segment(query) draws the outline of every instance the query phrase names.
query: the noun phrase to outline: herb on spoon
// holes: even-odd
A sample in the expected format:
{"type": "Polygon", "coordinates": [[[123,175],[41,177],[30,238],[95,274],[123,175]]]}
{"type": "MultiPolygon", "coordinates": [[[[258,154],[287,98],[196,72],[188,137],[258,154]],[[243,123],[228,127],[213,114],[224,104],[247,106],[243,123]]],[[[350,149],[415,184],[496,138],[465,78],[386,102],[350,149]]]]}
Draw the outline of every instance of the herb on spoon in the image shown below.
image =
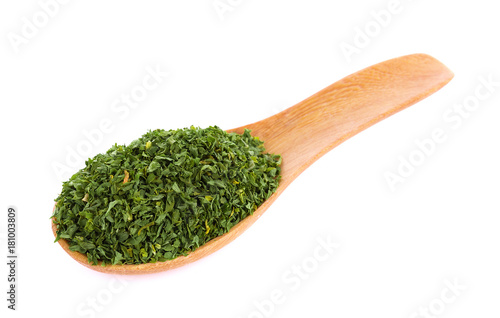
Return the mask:
{"type": "Polygon", "coordinates": [[[280,178],[281,156],[266,153],[262,142],[247,130],[242,134],[228,133],[215,126],[204,129],[193,127],[175,130],[158,130],[150,131],[128,145],[115,145],[106,152],[86,161],[86,166],[65,182],[58,198],[52,218],[57,227],[56,240],[65,239],[69,243],[70,249],[87,255],[90,264],[137,264],[171,260],[181,255],[185,255],[211,240],[229,231],[233,226],[252,213],[277,189],[280,178]]]}

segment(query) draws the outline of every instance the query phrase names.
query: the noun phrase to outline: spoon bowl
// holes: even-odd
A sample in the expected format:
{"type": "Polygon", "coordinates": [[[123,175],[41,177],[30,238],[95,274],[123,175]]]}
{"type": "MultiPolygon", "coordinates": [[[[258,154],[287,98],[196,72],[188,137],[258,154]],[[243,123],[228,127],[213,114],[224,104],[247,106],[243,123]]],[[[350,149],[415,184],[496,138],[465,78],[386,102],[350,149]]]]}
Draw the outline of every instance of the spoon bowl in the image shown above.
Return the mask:
{"type": "MultiPolygon", "coordinates": [[[[93,270],[113,274],[144,274],[170,270],[198,260],[218,250],[236,238],[248,228],[260,217],[295,178],[319,158],[344,141],[372,125],[425,98],[440,89],[452,79],[453,73],[439,61],[426,54],[413,54],[389,60],[369,67],[345,77],[294,106],[266,119],[230,130],[228,132],[244,133],[244,129],[250,129],[253,136],[257,136],[265,142],[266,151],[281,155],[283,159],[280,184],[276,192],[253,213],[234,226],[227,233],[212,240],[185,256],[181,256],[169,261],[131,265],[90,265],[85,254],[69,250],[69,243],[62,238],[58,241],[62,248],[79,263],[93,270]]],[[[56,235],[56,224],[52,222],[52,230],[56,235]]]]}

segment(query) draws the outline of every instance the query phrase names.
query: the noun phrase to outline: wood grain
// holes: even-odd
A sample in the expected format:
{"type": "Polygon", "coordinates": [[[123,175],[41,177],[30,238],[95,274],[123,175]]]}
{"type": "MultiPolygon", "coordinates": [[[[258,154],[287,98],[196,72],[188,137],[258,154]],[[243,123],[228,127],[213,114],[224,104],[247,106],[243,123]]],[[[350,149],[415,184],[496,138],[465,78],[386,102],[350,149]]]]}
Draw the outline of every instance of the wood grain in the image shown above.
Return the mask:
{"type": "MultiPolygon", "coordinates": [[[[112,274],[144,274],[170,270],[198,260],[218,250],[236,238],[257,220],[296,177],[320,157],[344,141],[372,125],[421,100],[437,91],[452,79],[453,73],[444,65],[429,55],[423,54],[413,54],[389,60],[364,69],[348,76],[322,90],[303,101],[275,115],[255,123],[232,129],[227,131],[242,133],[245,128],[252,129],[252,135],[261,137],[268,152],[281,154],[283,158],[281,182],[276,192],[252,214],[236,225],[227,233],[212,240],[186,256],[182,256],[170,261],[133,265],[115,265],[97,266],[88,264],[87,257],[79,252],[70,251],[68,244],[64,239],[58,240],[61,247],[72,257],[81,264],[91,269],[112,274]]],[[[52,222],[52,229],[55,236],[56,226],[52,222]]]]}

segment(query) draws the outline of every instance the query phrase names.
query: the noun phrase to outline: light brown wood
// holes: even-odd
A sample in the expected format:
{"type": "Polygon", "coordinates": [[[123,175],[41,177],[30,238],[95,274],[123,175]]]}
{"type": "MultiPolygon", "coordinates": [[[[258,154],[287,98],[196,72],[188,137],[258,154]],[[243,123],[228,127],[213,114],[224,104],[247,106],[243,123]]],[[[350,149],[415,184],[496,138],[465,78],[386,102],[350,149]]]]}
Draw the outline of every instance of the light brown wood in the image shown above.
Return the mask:
{"type": "MultiPolygon", "coordinates": [[[[283,158],[281,182],[276,192],[252,214],[236,225],[227,233],[212,240],[186,256],[182,256],[170,261],[135,265],[118,265],[96,266],[88,264],[87,257],[81,253],[69,251],[67,242],[62,239],[58,242],[68,254],[81,264],[97,271],[115,274],[143,274],[169,270],[195,261],[216,251],[236,238],[257,220],[296,177],[320,157],[339,144],[363,130],[397,112],[425,98],[438,90],[451,80],[453,74],[449,69],[432,57],[424,54],[414,54],[393,59],[377,64],[357,72],[344,78],[294,106],[264,120],[228,131],[242,133],[245,128],[252,129],[252,135],[259,136],[268,152],[281,154],[283,158]]],[[[55,235],[56,228],[51,224],[55,235]]]]}

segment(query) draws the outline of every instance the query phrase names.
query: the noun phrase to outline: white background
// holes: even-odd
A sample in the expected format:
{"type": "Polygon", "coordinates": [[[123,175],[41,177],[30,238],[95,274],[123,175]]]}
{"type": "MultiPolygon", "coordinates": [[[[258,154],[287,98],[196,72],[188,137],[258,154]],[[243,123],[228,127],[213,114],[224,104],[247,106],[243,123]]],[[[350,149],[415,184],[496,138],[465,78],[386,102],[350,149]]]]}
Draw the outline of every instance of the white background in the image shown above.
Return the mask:
{"type": "Polygon", "coordinates": [[[402,0],[392,8],[391,1],[359,1],[221,0],[233,10],[218,13],[212,1],[75,1],[49,6],[50,16],[41,8],[48,0],[35,1],[3,1],[0,5],[0,87],[1,123],[0,216],[1,254],[6,261],[7,206],[18,208],[18,311],[7,310],[7,266],[1,265],[1,317],[31,317],[42,314],[54,317],[357,317],[424,317],[423,310],[436,317],[499,317],[500,263],[499,143],[500,57],[498,11],[492,1],[458,1],[402,0]],[[302,100],[348,74],[387,59],[417,52],[427,53],[439,59],[455,73],[455,78],[436,94],[357,135],[325,155],[295,181],[257,223],[235,241],[209,257],[179,269],[147,276],[119,277],[98,273],[75,263],[53,240],[49,218],[62,181],[84,165],[73,161],[71,151],[88,150],[87,157],[103,152],[115,143],[124,144],[137,138],[150,129],[218,125],[225,130],[263,119],[302,100]],[[430,138],[435,128],[444,131],[446,138],[392,189],[385,175],[398,172],[402,159],[419,158],[416,142],[430,138]],[[114,103],[140,87],[149,67],[169,74],[129,112],[114,103]],[[456,116],[454,105],[474,102],[476,93],[490,93],[459,123],[446,121],[443,116],[456,116]],[[312,259],[319,240],[329,239],[341,245],[323,261],[312,259]],[[94,132],[103,121],[112,126],[91,144],[85,132],[94,132]],[[356,53],[345,55],[340,46],[353,45],[358,44],[356,53]],[[296,266],[309,270],[306,278],[290,272],[296,266]],[[59,165],[69,167],[61,178],[53,167],[59,165]],[[497,82],[489,90],[480,80],[497,82]],[[275,293],[282,293],[279,303],[271,303],[275,293]],[[30,26],[34,18],[39,26],[30,26]]]}

